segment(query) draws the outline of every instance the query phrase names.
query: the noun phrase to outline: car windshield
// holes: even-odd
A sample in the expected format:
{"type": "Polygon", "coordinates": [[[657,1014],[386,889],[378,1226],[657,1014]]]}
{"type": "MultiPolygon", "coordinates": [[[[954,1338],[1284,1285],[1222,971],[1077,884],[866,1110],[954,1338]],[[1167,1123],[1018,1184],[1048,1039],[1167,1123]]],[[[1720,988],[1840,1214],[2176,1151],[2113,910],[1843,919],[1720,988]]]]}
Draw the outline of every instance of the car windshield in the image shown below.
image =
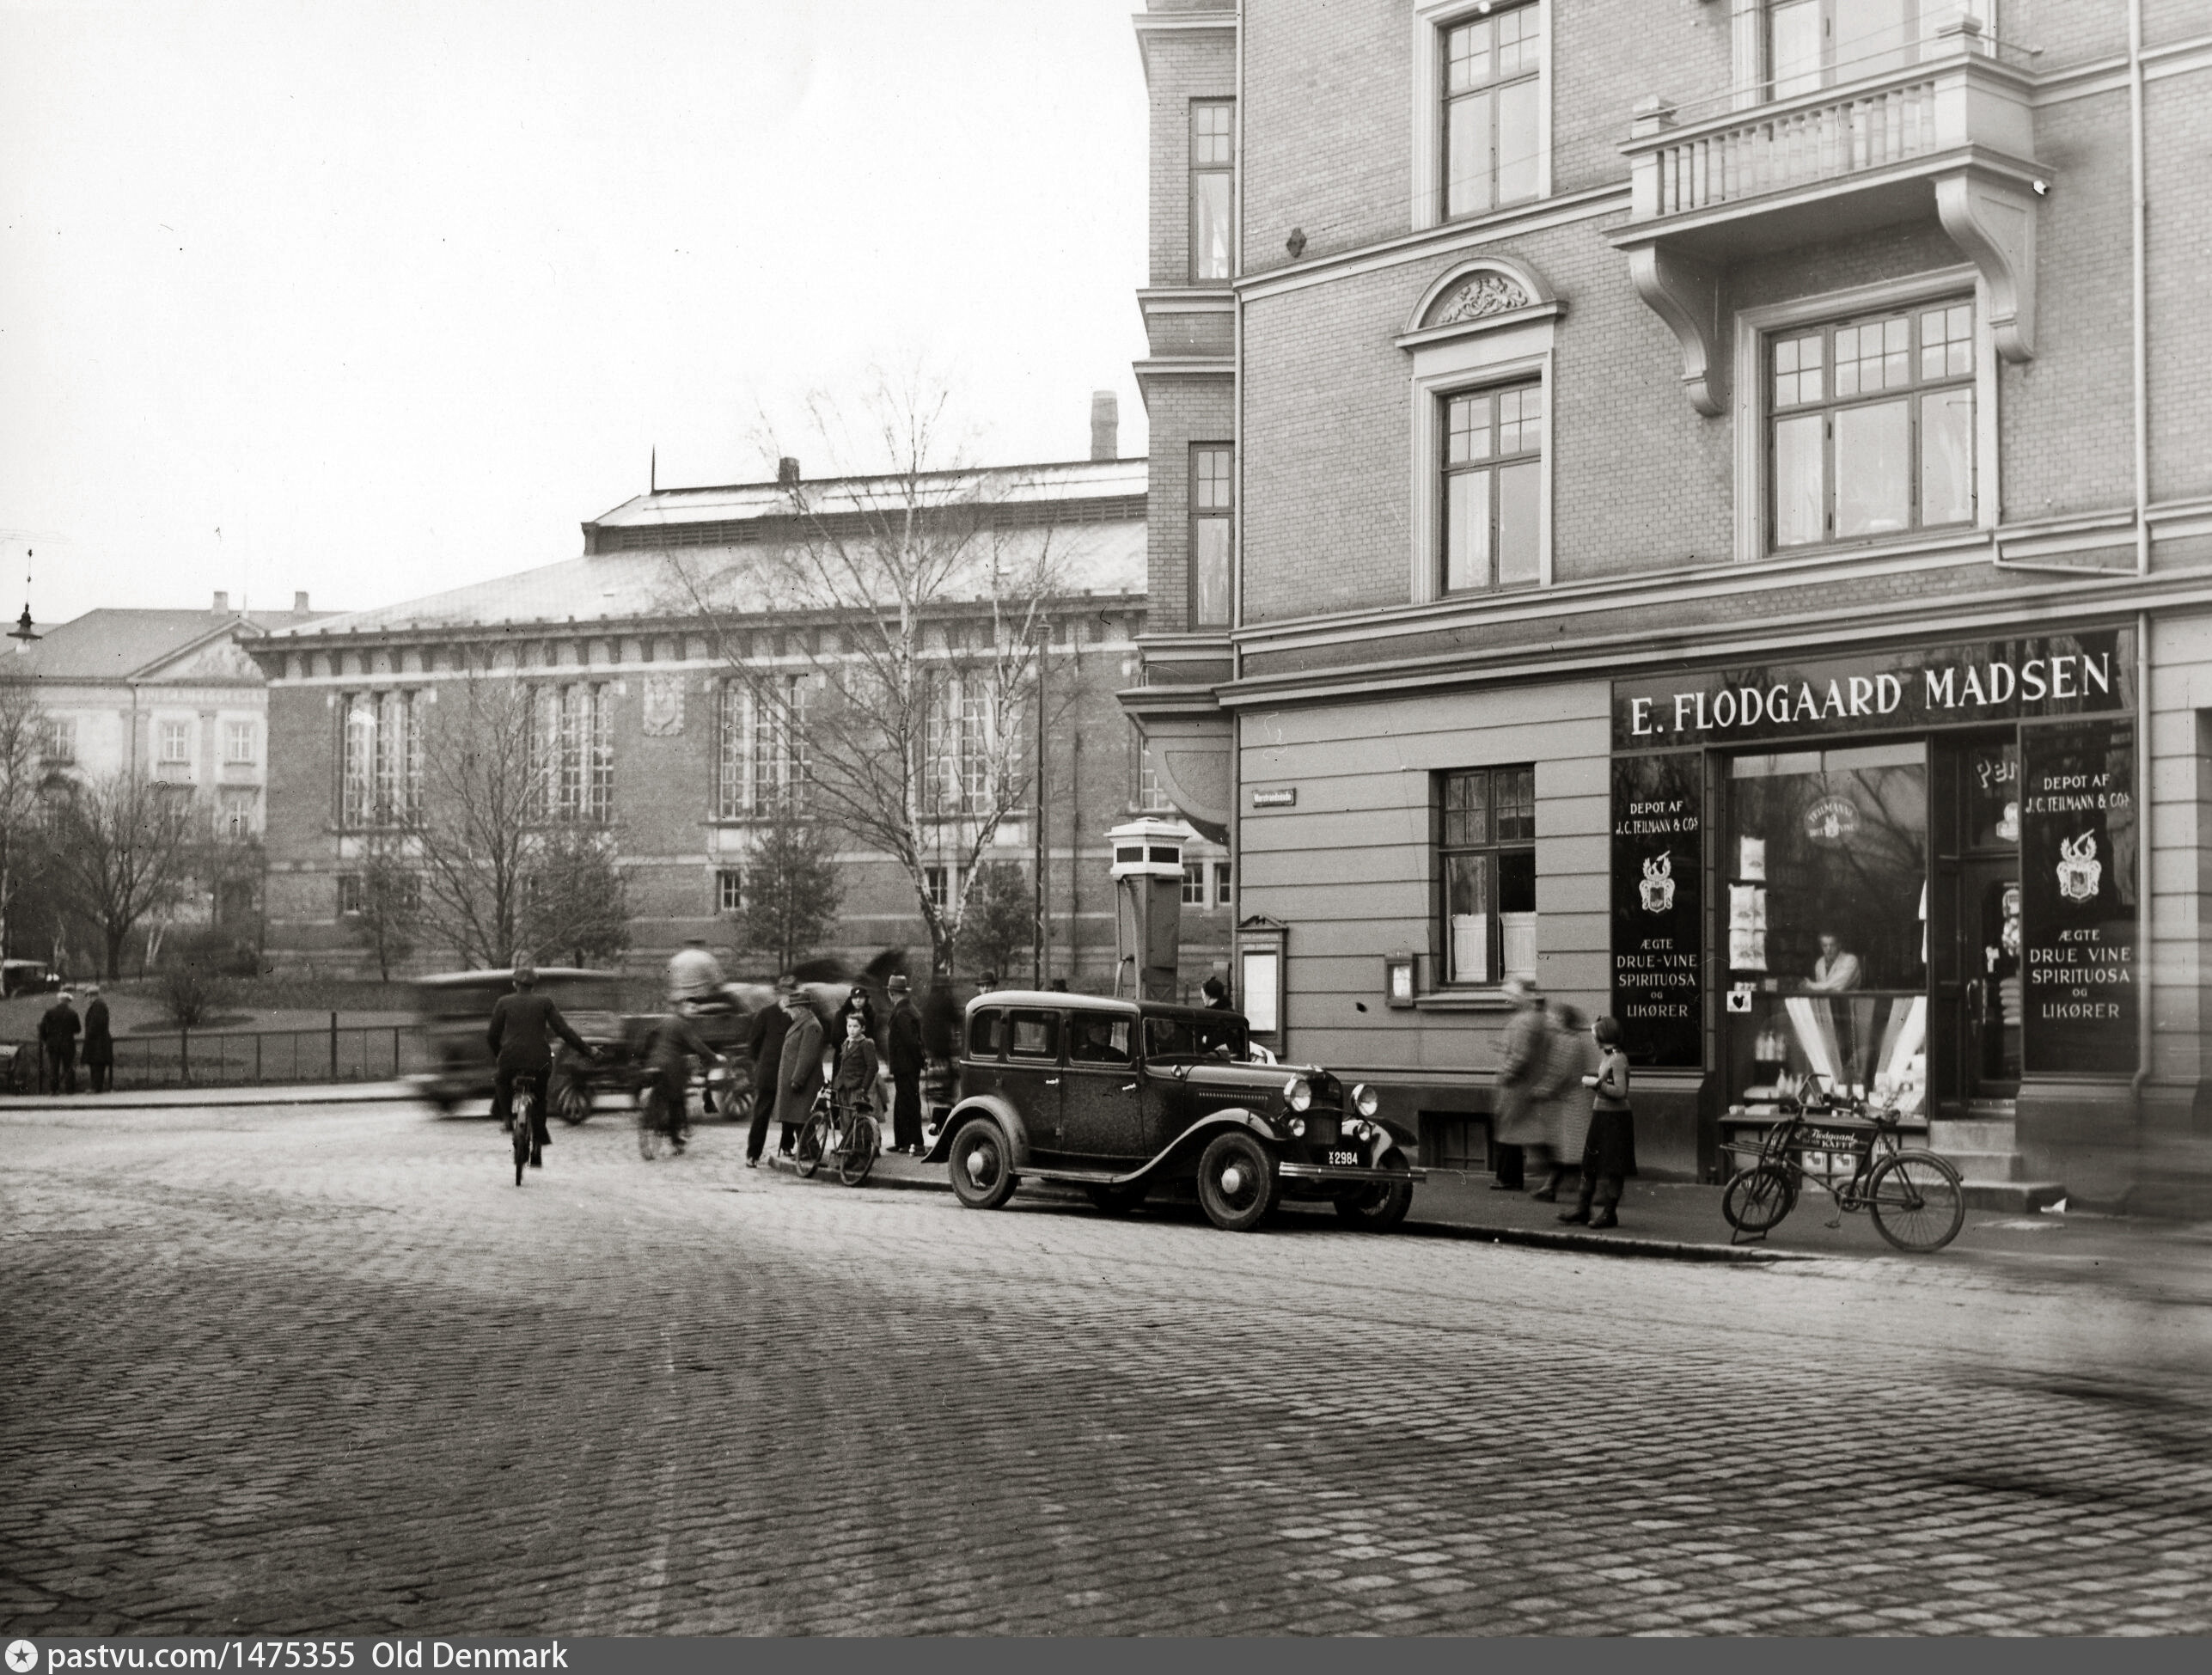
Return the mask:
{"type": "Polygon", "coordinates": [[[1195,1018],[1186,1016],[1148,1016],[1145,1020],[1146,1057],[1150,1063],[1187,1061],[1202,1058],[1243,1060],[1248,1054],[1245,1019],[1231,1012],[1210,1013],[1195,1018]]]}

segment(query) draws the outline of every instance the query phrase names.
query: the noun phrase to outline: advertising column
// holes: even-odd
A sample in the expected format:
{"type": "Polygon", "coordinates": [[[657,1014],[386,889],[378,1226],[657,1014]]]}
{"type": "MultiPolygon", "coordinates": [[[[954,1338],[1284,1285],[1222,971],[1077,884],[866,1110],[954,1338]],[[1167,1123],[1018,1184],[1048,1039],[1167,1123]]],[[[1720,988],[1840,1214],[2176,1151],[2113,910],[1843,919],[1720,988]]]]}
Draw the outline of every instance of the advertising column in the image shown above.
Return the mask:
{"type": "Polygon", "coordinates": [[[2136,906],[2139,823],[2133,799],[2135,730],[2130,720],[2087,720],[2022,729],[2021,841],[2025,1069],[2032,1073],[2133,1073],[2137,1062],[2136,906]]]}

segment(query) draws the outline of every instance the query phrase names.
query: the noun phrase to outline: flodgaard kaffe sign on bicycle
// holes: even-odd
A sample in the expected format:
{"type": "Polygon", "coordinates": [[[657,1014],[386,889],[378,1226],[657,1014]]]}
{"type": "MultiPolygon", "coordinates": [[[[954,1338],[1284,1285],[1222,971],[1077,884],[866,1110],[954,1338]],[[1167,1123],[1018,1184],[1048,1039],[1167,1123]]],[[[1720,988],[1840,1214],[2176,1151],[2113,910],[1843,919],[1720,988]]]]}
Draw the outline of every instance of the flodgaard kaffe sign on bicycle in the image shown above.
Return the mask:
{"type": "Polygon", "coordinates": [[[1646,749],[2061,717],[2124,713],[2133,708],[2134,631],[2116,627],[1994,642],[1923,646],[1801,663],[1751,664],[1681,675],[1663,674],[1614,683],[1612,731],[1615,750],[1646,749]]]}

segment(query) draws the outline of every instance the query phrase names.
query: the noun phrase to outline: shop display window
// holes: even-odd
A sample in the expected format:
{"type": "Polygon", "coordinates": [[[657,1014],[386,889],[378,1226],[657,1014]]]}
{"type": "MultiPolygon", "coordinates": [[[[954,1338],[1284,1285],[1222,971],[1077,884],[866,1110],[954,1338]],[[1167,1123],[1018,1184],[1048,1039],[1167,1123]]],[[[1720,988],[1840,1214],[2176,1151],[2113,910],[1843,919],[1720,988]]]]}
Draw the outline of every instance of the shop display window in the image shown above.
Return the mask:
{"type": "Polygon", "coordinates": [[[1737,756],[1729,764],[1729,804],[1724,856],[1730,988],[1726,1010],[1733,1098],[1755,1112],[1812,1073],[1833,1091],[1895,1103],[1908,1116],[1926,1114],[1928,1075],[1928,772],[1924,745],[1916,743],[1737,756]]]}

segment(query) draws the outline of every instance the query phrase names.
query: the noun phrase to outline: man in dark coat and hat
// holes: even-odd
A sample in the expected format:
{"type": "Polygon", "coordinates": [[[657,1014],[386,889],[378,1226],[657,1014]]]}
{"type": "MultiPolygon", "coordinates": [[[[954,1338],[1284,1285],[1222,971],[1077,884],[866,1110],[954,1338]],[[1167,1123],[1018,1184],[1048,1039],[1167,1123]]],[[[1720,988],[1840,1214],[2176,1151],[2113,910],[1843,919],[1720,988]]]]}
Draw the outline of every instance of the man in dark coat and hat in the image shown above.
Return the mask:
{"type": "Polygon", "coordinates": [[[112,1090],[114,1052],[109,1008],[97,985],[88,985],[89,1003],[83,1016],[82,1060],[87,1070],[89,1091],[95,1093],[112,1090]]]}
{"type": "Polygon", "coordinates": [[[745,1166],[755,1169],[764,1148],[768,1123],[778,1103],[782,1047],[792,1021],[786,1001],[797,990],[796,977],[787,975],[778,978],[776,1003],[761,1007],[749,1023],[746,1048],[750,1066],[752,1103],[745,1166]]]}
{"type": "Polygon", "coordinates": [[[888,1024],[889,1066],[894,1083],[893,1128],[895,1151],[920,1154],[923,1151],[921,1080],[926,1062],[921,1017],[912,999],[908,978],[901,972],[889,978],[888,990],[892,1004],[888,1024]]]}
{"type": "Polygon", "coordinates": [[[74,1093],[77,1091],[76,1075],[76,1042],[82,1024],[73,1006],[71,993],[63,989],[54,1005],[43,1015],[40,1026],[40,1037],[46,1067],[46,1091],[51,1094],[74,1093]]]}

